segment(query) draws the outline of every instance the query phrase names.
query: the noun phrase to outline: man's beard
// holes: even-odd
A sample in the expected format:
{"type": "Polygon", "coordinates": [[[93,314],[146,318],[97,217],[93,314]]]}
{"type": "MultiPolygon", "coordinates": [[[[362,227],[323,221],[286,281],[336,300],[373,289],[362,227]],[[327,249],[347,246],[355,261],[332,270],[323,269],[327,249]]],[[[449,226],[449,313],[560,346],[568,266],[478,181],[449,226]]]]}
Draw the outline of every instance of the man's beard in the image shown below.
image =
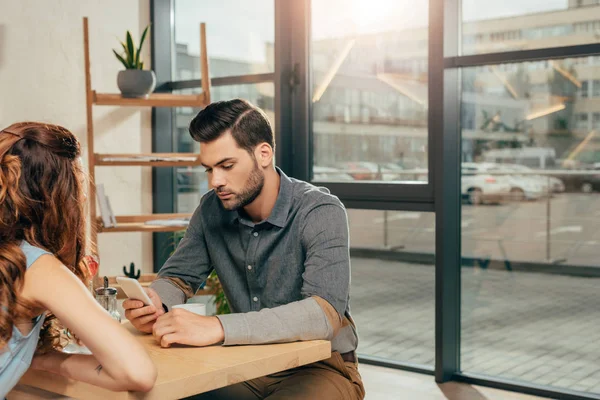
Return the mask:
{"type": "Polygon", "coordinates": [[[259,168],[255,161],[255,166],[246,182],[245,186],[239,194],[235,193],[229,204],[227,204],[222,200],[223,207],[229,211],[233,211],[246,206],[254,201],[262,191],[264,184],[264,173],[259,168]]]}

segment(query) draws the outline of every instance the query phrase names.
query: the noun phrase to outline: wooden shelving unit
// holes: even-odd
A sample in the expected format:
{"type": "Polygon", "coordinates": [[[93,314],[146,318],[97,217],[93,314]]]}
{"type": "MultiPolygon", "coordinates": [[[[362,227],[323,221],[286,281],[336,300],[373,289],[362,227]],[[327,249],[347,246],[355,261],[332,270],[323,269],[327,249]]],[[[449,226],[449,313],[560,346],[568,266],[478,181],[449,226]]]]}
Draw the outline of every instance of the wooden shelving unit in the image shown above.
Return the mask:
{"type": "Polygon", "coordinates": [[[91,81],[88,18],[84,16],[83,21],[86,94],[87,139],[89,174],[89,189],[88,196],[90,221],[96,221],[92,224],[91,239],[96,244],[98,233],[121,232],[172,232],[186,229],[187,225],[169,225],[149,224],[145,221],[185,218],[189,218],[191,214],[155,214],[131,216],[116,216],[117,227],[104,227],[96,212],[95,173],[95,167],[145,166],[152,167],[174,167],[195,166],[200,165],[198,153],[163,153],[141,154],[99,154],[94,152],[94,131],[93,106],[171,107],[203,107],[210,103],[211,96],[206,39],[206,27],[204,23],[200,24],[200,47],[201,53],[200,66],[202,93],[195,95],[183,95],[167,93],[154,93],[144,98],[124,98],[120,94],[106,93],[99,93],[92,89],[91,81]]]}
{"type": "Polygon", "coordinates": [[[124,98],[119,94],[104,94],[93,91],[92,99],[94,104],[99,105],[121,106],[152,107],[200,107],[208,103],[206,100],[207,97],[206,92],[198,95],[182,95],[166,93],[154,93],[145,98],[124,98]]]}
{"type": "Polygon", "coordinates": [[[100,218],[97,218],[97,226],[98,232],[173,232],[187,229],[187,224],[177,225],[148,224],[147,221],[191,218],[191,214],[181,214],[153,214],[143,215],[121,216],[116,216],[117,223],[117,227],[104,227],[100,218]]]}
{"type": "Polygon", "coordinates": [[[94,156],[96,166],[143,166],[166,167],[200,166],[199,154],[190,153],[162,153],[140,154],[96,154],[94,156]],[[184,158],[186,160],[180,160],[184,158]]]}

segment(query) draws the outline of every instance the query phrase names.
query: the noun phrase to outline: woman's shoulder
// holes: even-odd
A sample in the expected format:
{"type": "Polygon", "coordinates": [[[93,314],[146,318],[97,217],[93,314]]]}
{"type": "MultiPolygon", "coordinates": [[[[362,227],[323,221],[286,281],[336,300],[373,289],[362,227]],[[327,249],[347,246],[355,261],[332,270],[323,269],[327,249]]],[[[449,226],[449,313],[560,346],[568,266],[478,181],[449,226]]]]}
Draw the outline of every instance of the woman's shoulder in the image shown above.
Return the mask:
{"type": "Polygon", "coordinates": [[[53,255],[43,248],[32,245],[28,241],[23,240],[20,245],[21,249],[25,255],[26,259],[26,267],[29,268],[37,259],[43,255],[53,255]]]}

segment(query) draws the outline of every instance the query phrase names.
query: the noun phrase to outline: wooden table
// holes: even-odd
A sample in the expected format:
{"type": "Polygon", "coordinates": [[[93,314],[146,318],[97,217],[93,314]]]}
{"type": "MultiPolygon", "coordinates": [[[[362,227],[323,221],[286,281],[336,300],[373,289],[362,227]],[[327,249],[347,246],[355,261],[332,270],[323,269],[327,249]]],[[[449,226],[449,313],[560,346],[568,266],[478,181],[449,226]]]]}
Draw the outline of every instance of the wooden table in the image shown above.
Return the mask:
{"type": "Polygon", "coordinates": [[[331,354],[330,342],[321,340],[280,344],[249,346],[213,346],[200,348],[183,346],[176,346],[169,348],[161,348],[152,336],[139,333],[128,323],[124,324],[143,344],[158,369],[158,377],[154,389],[148,393],[114,392],[85,383],[68,379],[52,373],[30,370],[24,375],[15,391],[8,396],[9,400],[32,397],[27,395],[27,386],[41,389],[54,393],[70,397],[84,399],[177,399],[208,391],[329,358],[331,354]]]}

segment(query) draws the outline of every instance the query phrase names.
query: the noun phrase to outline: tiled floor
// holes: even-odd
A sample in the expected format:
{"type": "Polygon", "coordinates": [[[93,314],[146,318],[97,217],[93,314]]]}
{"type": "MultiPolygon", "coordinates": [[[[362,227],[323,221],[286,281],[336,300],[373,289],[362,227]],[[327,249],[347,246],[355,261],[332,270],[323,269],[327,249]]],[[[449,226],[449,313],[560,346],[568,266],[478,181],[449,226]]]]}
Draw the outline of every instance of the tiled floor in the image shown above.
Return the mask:
{"type": "MultiPolygon", "coordinates": [[[[435,383],[433,376],[361,364],[360,369],[366,391],[365,400],[395,400],[399,399],[422,400],[535,400],[540,398],[516,393],[452,382],[439,385],[435,383]]],[[[37,400],[42,399],[51,400],[71,400],[71,398],[54,394],[30,387],[22,386],[8,396],[8,400],[37,400]]]]}
{"type": "Polygon", "coordinates": [[[530,400],[541,399],[538,397],[483,387],[453,382],[439,385],[435,383],[433,376],[361,364],[360,369],[366,391],[365,400],[386,400],[399,399],[422,400],[530,400]]]}
{"type": "MultiPolygon", "coordinates": [[[[462,369],[469,372],[600,394],[600,279],[465,268],[462,272],[462,369]]],[[[352,264],[351,312],[358,326],[360,338],[359,353],[432,366],[434,358],[434,270],[432,266],[368,259],[354,258],[352,264]]]]}

